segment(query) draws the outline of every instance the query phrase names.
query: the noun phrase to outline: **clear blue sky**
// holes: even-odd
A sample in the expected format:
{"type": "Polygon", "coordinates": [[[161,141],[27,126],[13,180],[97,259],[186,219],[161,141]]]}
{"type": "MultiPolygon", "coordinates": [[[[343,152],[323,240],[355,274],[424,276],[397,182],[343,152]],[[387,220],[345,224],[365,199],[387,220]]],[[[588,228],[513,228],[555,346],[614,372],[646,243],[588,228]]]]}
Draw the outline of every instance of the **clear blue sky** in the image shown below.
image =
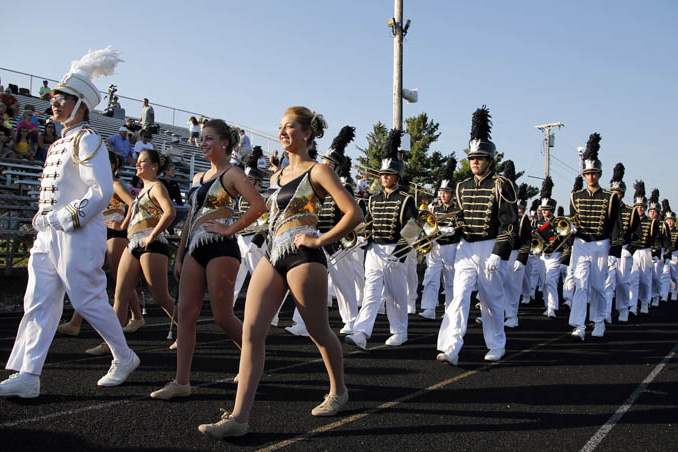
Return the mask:
{"type": "MultiPolygon", "coordinates": [[[[424,111],[441,124],[441,139],[433,148],[445,153],[462,150],[468,141],[471,112],[483,103],[490,106],[494,119],[493,141],[528,174],[542,176],[541,134],[532,126],[542,122],[563,121],[567,126],[556,134],[555,161],[552,167],[557,200],[565,202],[574,178],[577,163],[576,146],[584,145],[591,131],[602,134],[601,156],[604,166],[603,181],[608,182],[614,162],[623,161],[627,168],[626,184],[631,187],[634,178],[644,177],[648,190],[657,185],[678,210],[677,158],[678,76],[678,2],[672,0],[620,1],[462,1],[405,0],[405,18],[413,20],[405,45],[404,87],[420,89],[420,103],[405,106],[405,117],[424,111]]],[[[70,63],[90,49],[112,45],[124,54],[117,74],[98,83],[102,89],[112,81],[120,87],[120,94],[201,112],[273,133],[286,106],[304,104],[324,114],[331,127],[320,145],[323,150],[344,124],[357,126],[357,145],[365,145],[365,135],[376,120],[391,123],[392,37],[384,22],[393,12],[392,0],[189,1],[119,1],[111,2],[58,1],[32,1],[30,8],[17,3],[14,14],[6,9],[1,34],[0,66],[60,79],[70,63]]],[[[4,84],[16,78],[0,70],[4,84]]],[[[158,119],[169,120],[165,113],[156,108],[158,119]]],[[[353,146],[348,154],[358,155],[353,146]]]]}

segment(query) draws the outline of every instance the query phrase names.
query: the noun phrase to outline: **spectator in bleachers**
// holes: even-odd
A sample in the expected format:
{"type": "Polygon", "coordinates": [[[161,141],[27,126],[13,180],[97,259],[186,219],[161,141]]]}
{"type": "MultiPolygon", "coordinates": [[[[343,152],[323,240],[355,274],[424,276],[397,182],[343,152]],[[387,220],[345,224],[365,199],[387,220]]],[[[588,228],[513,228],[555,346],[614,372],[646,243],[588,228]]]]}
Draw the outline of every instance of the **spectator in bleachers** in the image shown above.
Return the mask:
{"type": "Polygon", "coordinates": [[[253,150],[251,142],[249,137],[244,129],[240,129],[239,131],[240,137],[239,145],[238,147],[242,150],[241,154],[246,155],[244,154],[248,154],[253,150]]]}
{"type": "Polygon", "coordinates": [[[287,152],[288,151],[283,151],[283,155],[280,162],[279,169],[280,170],[284,168],[289,165],[289,158],[287,152]]]}
{"type": "Polygon", "coordinates": [[[11,128],[6,127],[0,124],[0,158],[8,158],[13,153],[14,143],[12,137],[12,133],[11,128]]]}
{"type": "Polygon", "coordinates": [[[184,203],[182,196],[181,189],[178,183],[175,178],[175,169],[174,164],[168,157],[167,164],[163,177],[159,179],[166,187],[169,195],[172,200],[176,206],[182,206],[184,203]]]}
{"type": "Polygon", "coordinates": [[[130,143],[127,137],[129,130],[123,126],[119,128],[118,134],[112,136],[108,139],[108,143],[113,151],[122,157],[123,161],[127,161],[130,157],[131,147],[130,143]]]}
{"type": "Polygon", "coordinates": [[[0,102],[0,125],[1,125],[6,128],[10,129],[12,128],[11,117],[8,113],[7,110],[7,106],[2,102],[0,102]]]}
{"type": "Polygon", "coordinates": [[[4,92],[4,86],[2,85],[1,78],[0,79],[0,92],[4,92]]]}
{"type": "Polygon", "coordinates": [[[270,159],[271,167],[271,171],[275,173],[278,169],[279,164],[280,166],[280,161],[279,154],[278,150],[275,150],[274,153],[270,159]]]}
{"type": "Polygon", "coordinates": [[[18,158],[32,160],[34,159],[34,155],[33,146],[30,139],[29,131],[26,127],[16,129],[16,135],[14,147],[14,158],[18,158]]]}
{"type": "Polygon", "coordinates": [[[14,117],[17,113],[18,102],[16,98],[12,93],[8,86],[4,92],[5,93],[0,93],[0,100],[7,108],[7,113],[10,117],[14,117]]]}
{"type": "Polygon", "coordinates": [[[44,131],[39,134],[37,150],[36,149],[35,158],[38,160],[44,161],[46,157],[48,150],[52,143],[58,139],[59,137],[56,132],[56,128],[54,122],[48,121],[45,125],[44,131]]]}
{"type": "Polygon", "coordinates": [[[39,91],[39,97],[44,100],[49,100],[51,96],[51,89],[48,85],[48,80],[43,80],[43,84],[39,91]]]}
{"type": "Polygon", "coordinates": [[[34,117],[33,113],[30,109],[26,108],[22,115],[22,119],[16,123],[16,128],[17,142],[21,130],[26,129],[27,133],[27,139],[31,146],[31,151],[37,143],[38,139],[38,124],[37,117],[34,117]]]}
{"type": "Polygon", "coordinates": [[[132,133],[134,133],[140,130],[141,130],[141,125],[140,125],[132,118],[127,118],[125,125],[126,128],[132,133]]]}
{"type": "Polygon", "coordinates": [[[149,128],[155,124],[154,113],[153,107],[150,104],[148,99],[144,97],[140,120],[142,129],[145,130],[149,128]]]}
{"type": "Polygon", "coordinates": [[[141,140],[137,140],[133,147],[132,160],[136,161],[141,152],[146,149],[154,149],[154,145],[151,142],[151,134],[147,132],[141,132],[141,140]]]}
{"type": "Polygon", "coordinates": [[[252,155],[256,157],[256,162],[257,168],[261,171],[267,171],[268,169],[268,162],[265,156],[264,156],[262,148],[259,146],[255,146],[253,150],[252,155]]]}
{"type": "Polygon", "coordinates": [[[193,145],[198,146],[198,140],[200,133],[201,128],[199,123],[197,119],[193,116],[191,116],[188,121],[188,125],[189,133],[188,143],[193,145]]]}

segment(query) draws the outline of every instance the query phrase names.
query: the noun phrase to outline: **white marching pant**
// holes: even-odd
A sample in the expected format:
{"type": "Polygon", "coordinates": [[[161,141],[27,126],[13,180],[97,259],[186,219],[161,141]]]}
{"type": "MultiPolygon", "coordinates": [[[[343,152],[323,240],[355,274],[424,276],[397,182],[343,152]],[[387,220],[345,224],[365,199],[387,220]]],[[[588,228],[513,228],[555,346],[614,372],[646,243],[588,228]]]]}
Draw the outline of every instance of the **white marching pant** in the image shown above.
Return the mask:
{"type": "Polygon", "coordinates": [[[566,301],[571,301],[573,299],[575,287],[574,276],[574,269],[572,265],[572,260],[570,260],[570,265],[565,266],[565,275],[563,279],[563,299],[566,301]]]}
{"type": "Polygon", "coordinates": [[[528,269],[530,281],[530,298],[535,298],[537,289],[542,290],[543,281],[541,278],[541,271],[540,273],[541,262],[539,257],[534,255],[529,255],[528,260],[528,269]]]}
{"type": "Polygon", "coordinates": [[[94,220],[74,232],[55,231],[51,229],[38,233],[30,253],[28,268],[29,277],[24,299],[24,314],[19,326],[14,346],[6,365],[7,369],[40,375],[63,311],[63,294],[67,293],[74,308],[101,336],[108,345],[115,360],[126,362],[132,358],[132,350],[128,347],[120,323],[109,301],[106,289],[107,280],[102,268],[105,256],[106,240],[106,229],[102,222],[94,220]]]}
{"type": "Polygon", "coordinates": [[[356,272],[354,268],[357,264],[356,259],[352,259],[351,255],[357,252],[353,250],[345,257],[335,262],[328,258],[328,269],[329,275],[328,284],[332,286],[336,295],[339,312],[342,321],[345,325],[349,325],[354,322],[358,312],[358,291],[354,279],[356,272]]]}
{"type": "Polygon", "coordinates": [[[617,311],[622,311],[629,308],[630,284],[630,277],[633,259],[628,250],[623,249],[620,257],[608,256],[608,277],[606,281],[606,310],[608,314],[611,314],[614,299],[614,305],[617,311]]]}
{"type": "Polygon", "coordinates": [[[234,286],[234,293],[233,302],[235,305],[248,273],[252,274],[258,263],[265,254],[264,246],[259,247],[252,243],[254,235],[250,234],[245,236],[241,235],[237,235],[237,241],[241,256],[241,263],[236,278],[234,286]]]}
{"type": "Polygon", "coordinates": [[[495,243],[495,239],[475,242],[468,242],[462,239],[458,245],[456,256],[455,275],[453,286],[453,299],[446,308],[439,332],[437,343],[438,351],[459,353],[463,345],[463,338],[466,332],[470,305],[471,293],[477,285],[482,319],[483,334],[486,345],[489,349],[505,348],[506,340],[504,324],[503,270],[507,262],[501,261],[496,271],[486,274],[485,267],[486,260],[492,253],[495,243]]]}
{"type": "Polygon", "coordinates": [[[386,299],[386,312],[390,327],[391,334],[407,334],[408,320],[408,312],[407,267],[405,263],[388,261],[397,245],[393,244],[383,245],[372,243],[368,249],[365,261],[365,276],[364,299],[354,324],[353,332],[359,332],[365,334],[368,338],[371,336],[378,311],[382,301],[383,292],[389,293],[386,299]]]}
{"type": "Polygon", "coordinates": [[[418,281],[417,266],[417,252],[413,249],[408,255],[405,263],[407,267],[407,282],[408,304],[408,312],[412,313],[416,313],[416,302],[418,294],[417,292],[419,280],[418,281]]]}
{"type": "Polygon", "coordinates": [[[513,250],[506,266],[506,275],[504,279],[504,298],[505,318],[517,318],[521,294],[523,287],[526,266],[522,265],[516,270],[514,266],[518,254],[518,250],[513,250]]]}
{"type": "Polygon", "coordinates": [[[635,312],[639,301],[646,304],[650,302],[652,286],[652,271],[653,267],[651,250],[648,248],[636,250],[633,254],[633,263],[630,276],[630,307],[635,312]]]}
{"type": "Polygon", "coordinates": [[[664,265],[664,274],[662,299],[668,299],[669,292],[674,294],[673,300],[676,301],[675,298],[676,289],[678,289],[678,251],[674,251],[669,262],[664,265]],[[673,283],[675,287],[671,287],[673,283]]]}
{"type": "Polygon", "coordinates": [[[560,275],[560,262],[561,252],[555,252],[548,255],[540,255],[541,268],[540,270],[544,288],[543,292],[544,304],[550,310],[556,311],[559,309],[558,286],[560,275]]]}
{"type": "Polygon", "coordinates": [[[426,259],[427,266],[424,276],[421,306],[421,310],[435,309],[438,304],[441,275],[443,280],[445,296],[445,307],[451,301],[453,293],[454,265],[456,257],[457,244],[440,245],[434,242],[431,252],[427,254],[426,259]]]}
{"type": "Polygon", "coordinates": [[[660,298],[661,294],[662,286],[662,275],[663,271],[664,263],[663,259],[658,258],[653,262],[652,281],[652,298],[660,298]]]}
{"type": "Polygon", "coordinates": [[[569,319],[570,326],[581,327],[585,325],[587,310],[587,300],[589,305],[589,319],[594,322],[604,321],[606,304],[605,291],[605,282],[608,270],[609,239],[588,242],[576,237],[572,250],[572,262],[575,287],[569,319]]]}

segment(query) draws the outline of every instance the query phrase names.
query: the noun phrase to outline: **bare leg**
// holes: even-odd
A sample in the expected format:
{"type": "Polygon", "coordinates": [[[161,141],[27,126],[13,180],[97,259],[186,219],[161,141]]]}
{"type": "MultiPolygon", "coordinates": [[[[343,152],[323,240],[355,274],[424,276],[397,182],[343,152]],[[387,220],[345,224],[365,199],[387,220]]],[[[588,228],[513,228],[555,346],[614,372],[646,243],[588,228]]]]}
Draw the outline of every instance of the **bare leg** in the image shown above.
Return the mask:
{"type": "Polygon", "coordinates": [[[344,379],[343,354],[340,343],[336,335],[329,326],[328,311],[326,303],[327,295],[327,270],[321,263],[306,263],[293,268],[287,275],[288,284],[311,338],[320,352],[329,377],[330,385],[330,395],[340,395],[346,392],[344,379]]]}
{"type": "Polygon", "coordinates": [[[202,266],[196,262],[191,255],[184,257],[179,286],[179,302],[177,306],[178,313],[177,340],[177,359],[176,382],[183,385],[190,383],[190,377],[192,361],[196,340],[196,323],[199,317],[203,304],[203,296],[205,289],[205,272],[202,266]]]}
{"type": "Polygon", "coordinates": [[[174,308],[174,300],[171,296],[168,289],[168,257],[158,253],[146,253],[141,256],[140,261],[144,276],[153,296],[154,300],[164,309],[168,316],[171,316],[174,308]]]}
{"type": "Polygon", "coordinates": [[[233,314],[233,306],[234,286],[240,263],[235,258],[229,257],[219,257],[211,260],[207,266],[206,277],[209,295],[212,311],[215,321],[240,350],[242,343],[242,322],[233,314]]]}
{"type": "Polygon", "coordinates": [[[141,271],[140,264],[136,258],[132,256],[129,250],[125,249],[120,260],[118,267],[114,300],[114,309],[122,326],[126,325],[128,312],[129,300],[133,297],[141,271]]]}
{"type": "Polygon", "coordinates": [[[243,326],[242,347],[239,370],[239,381],[233,410],[231,417],[237,422],[243,423],[248,421],[260,378],[264,368],[265,358],[265,343],[271,320],[277,311],[287,290],[286,282],[281,277],[266,258],[260,260],[251,278],[247,293],[243,326]]]}

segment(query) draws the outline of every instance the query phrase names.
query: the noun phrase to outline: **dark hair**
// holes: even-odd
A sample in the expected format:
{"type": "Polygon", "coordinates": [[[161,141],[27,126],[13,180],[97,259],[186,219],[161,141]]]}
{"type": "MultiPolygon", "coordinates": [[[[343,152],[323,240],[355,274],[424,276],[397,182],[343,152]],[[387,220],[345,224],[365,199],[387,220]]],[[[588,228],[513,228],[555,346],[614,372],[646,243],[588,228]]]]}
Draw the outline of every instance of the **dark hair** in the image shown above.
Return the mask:
{"type": "MultiPolygon", "coordinates": [[[[83,101],[80,106],[84,107],[84,112],[83,121],[88,122],[90,121],[89,110],[87,106],[83,101]]],[[[69,98],[76,102],[78,101],[78,97],[74,95],[57,90],[54,90],[55,93],[59,93],[63,95],[67,98],[69,98]]]]}
{"type": "Polygon", "coordinates": [[[324,131],[327,127],[327,123],[322,115],[318,114],[306,107],[302,106],[291,106],[285,112],[285,114],[290,114],[295,116],[297,122],[301,125],[302,129],[306,131],[311,130],[311,135],[307,141],[307,145],[311,145],[315,138],[322,138],[324,134],[324,131]]]}
{"type": "Polygon", "coordinates": [[[117,174],[122,165],[122,157],[116,153],[111,151],[108,152],[109,157],[109,161],[111,165],[112,172],[114,177],[118,175],[117,174]]]}
{"type": "Polygon", "coordinates": [[[228,145],[226,150],[229,154],[235,146],[239,143],[239,135],[237,131],[234,127],[229,126],[226,122],[220,119],[210,119],[205,122],[203,129],[210,128],[215,131],[217,135],[220,139],[228,141],[228,145]]]}
{"type": "Polygon", "coordinates": [[[161,175],[166,170],[169,159],[168,159],[162,155],[157,151],[153,149],[145,149],[140,153],[146,153],[149,157],[150,161],[158,166],[157,175],[161,175]]]}
{"type": "Polygon", "coordinates": [[[194,117],[196,116],[191,116],[189,119],[189,120],[192,124],[196,125],[198,124],[198,120],[194,117]]]}

